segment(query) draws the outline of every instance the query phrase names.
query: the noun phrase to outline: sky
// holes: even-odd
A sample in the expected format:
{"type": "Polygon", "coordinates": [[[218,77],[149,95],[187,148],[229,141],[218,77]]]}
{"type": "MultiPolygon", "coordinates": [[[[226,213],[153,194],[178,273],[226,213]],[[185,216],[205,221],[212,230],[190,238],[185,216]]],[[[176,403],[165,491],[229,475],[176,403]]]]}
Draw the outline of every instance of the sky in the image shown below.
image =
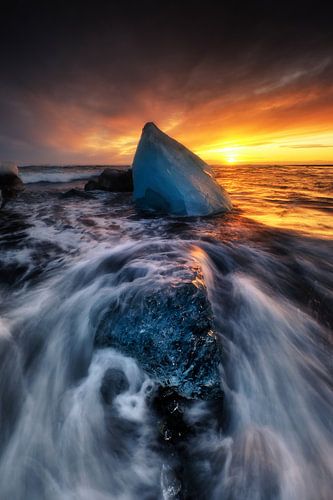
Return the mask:
{"type": "Polygon", "coordinates": [[[0,39],[0,159],[15,161],[20,164],[127,164],[131,162],[144,122],[153,121],[163,130],[190,148],[209,163],[333,163],[333,41],[332,14],[322,1],[231,1],[225,2],[199,1],[139,1],[43,2],[6,0],[2,2],[0,39]]]}

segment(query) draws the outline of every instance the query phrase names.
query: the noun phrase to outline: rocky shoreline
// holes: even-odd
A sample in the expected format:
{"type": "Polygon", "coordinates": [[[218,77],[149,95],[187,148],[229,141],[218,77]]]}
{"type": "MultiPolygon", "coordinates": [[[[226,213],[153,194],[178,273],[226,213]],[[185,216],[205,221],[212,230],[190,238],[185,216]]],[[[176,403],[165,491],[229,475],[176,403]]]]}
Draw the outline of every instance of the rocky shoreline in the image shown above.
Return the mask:
{"type": "Polygon", "coordinates": [[[16,197],[18,193],[24,190],[24,185],[22,181],[19,176],[18,167],[12,162],[0,162],[0,208],[4,207],[8,200],[16,197]]]}

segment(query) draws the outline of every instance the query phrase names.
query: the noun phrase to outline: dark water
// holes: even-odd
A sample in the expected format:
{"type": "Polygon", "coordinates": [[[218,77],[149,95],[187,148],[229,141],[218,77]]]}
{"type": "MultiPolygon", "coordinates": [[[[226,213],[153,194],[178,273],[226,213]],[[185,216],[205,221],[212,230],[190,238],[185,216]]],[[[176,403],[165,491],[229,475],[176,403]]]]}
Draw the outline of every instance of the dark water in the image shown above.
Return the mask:
{"type": "Polygon", "coordinates": [[[248,166],[217,169],[218,177],[230,193],[236,209],[226,216],[192,220],[145,216],[136,211],[129,195],[95,192],[89,197],[62,195],[71,188],[84,186],[83,178],[95,174],[98,169],[26,169],[21,176],[30,184],[20,198],[8,204],[1,213],[0,258],[0,420],[0,498],[17,500],[193,499],[258,500],[331,500],[333,483],[333,406],[332,377],[333,274],[332,167],[262,167],[248,166]],[[156,416],[150,402],[155,385],[133,360],[111,349],[94,350],[94,318],[108,301],[123,297],[129,291],[148,289],[168,279],[185,266],[202,268],[223,349],[221,378],[225,395],[224,409],[214,408],[202,401],[188,405],[184,419],[191,431],[178,451],[161,443],[156,416]],[[126,388],[109,406],[100,395],[104,377],[109,368],[121,369],[128,381],[126,388]]]}

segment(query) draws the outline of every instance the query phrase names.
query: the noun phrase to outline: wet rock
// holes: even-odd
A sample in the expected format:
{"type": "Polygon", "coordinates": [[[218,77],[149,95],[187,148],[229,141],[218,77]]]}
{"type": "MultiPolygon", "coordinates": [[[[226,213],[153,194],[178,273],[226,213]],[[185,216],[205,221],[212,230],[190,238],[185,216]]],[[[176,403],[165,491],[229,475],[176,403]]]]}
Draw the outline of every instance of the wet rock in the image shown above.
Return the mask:
{"type": "Polygon", "coordinates": [[[19,176],[18,167],[14,163],[10,162],[0,162],[0,190],[1,194],[0,199],[0,206],[3,207],[8,200],[15,197],[20,192],[24,190],[24,185],[19,176]]]}
{"type": "MultiPolygon", "coordinates": [[[[204,441],[208,429],[218,433],[222,429],[219,420],[223,412],[223,398],[206,401],[194,401],[180,396],[171,389],[164,387],[159,387],[152,402],[153,415],[156,419],[158,446],[166,461],[161,470],[161,486],[164,497],[176,500],[195,498],[202,499],[207,498],[207,485],[203,486],[200,474],[202,470],[202,453],[199,447],[195,452],[191,443],[204,441]]],[[[207,455],[203,462],[207,464],[207,455]]]]}
{"type": "Polygon", "coordinates": [[[103,171],[100,176],[92,178],[86,183],[85,188],[86,191],[95,190],[103,190],[113,192],[132,192],[133,190],[132,170],[123,168],[119,169],[112,168],[108,168],[103,171]]]}
{"type": "Polygon", "coordinates": [[[66,192],[61,194],[61,198],[67,199],[70,198],[77,198],[90,199],[94,199],[94,196],[91,194],[81,190],[73,188],[66,192]]]}
{"type": "Polygon", "coordinates": [[[191,402],[187,399],[178,395],[172,388],[160,387],[153,401],[153,407],[158,418],[158,431],[160,440],[173,445],[177,444],[187,438],[192,433],[192,429],[187,423],[184,417],[186,410],[191,402]]]}
{"type": "Polygon", "coordinates": [[[126,308],[119,308],[119,302],[110,307],[98,324],[95,339],[96,346],[110,346],[137,359],[144,370],[162,386],[172,388],[177,394],[186,398],[201,399],[213,399],[221,397],[219,364],[220,360],[220,346],[215,334],[211,309],[202,280],[193,279],[151,290],[148,295],[134,293],[132,297],[126,297],[126,308]]]}
{"type": "Polygon", "coordinates": [[[88,180],[84,187],[85,191],[95,190],[100,189],[98,186],[98,181],[99,177],[97,176],[95,176],[88,180]]]}

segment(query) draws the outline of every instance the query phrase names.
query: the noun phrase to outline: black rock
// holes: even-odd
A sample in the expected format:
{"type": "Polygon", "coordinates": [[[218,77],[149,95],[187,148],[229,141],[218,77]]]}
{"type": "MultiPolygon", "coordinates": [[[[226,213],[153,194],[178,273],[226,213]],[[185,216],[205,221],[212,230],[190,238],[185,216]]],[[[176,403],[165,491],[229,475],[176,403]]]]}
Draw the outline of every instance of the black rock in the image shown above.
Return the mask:
{"type": "Polygon", "coordinates": [[[185,398],[180,396],[170,388],[160,387],[157,392],[153,401],[153,407],[158,418],[159,423],[158,428],[159,436],[161,440],[171,444],[176,444],[187,438],[192,432],[191,428],[184,419],[184,414],[186,410],[192,402],[185,398]]]}
{"type": "Polygon", "coordinates": [[[85,188],[86,191],[98,189],[113,192],[133,192],[133,186],[132,173],[131,169],[123,169],[108,168],[103,171],[100,176],[92,178],[86,183],[85,188]]]}
{"type": "Polygon", "coordinates": [[[94,199],[94,197],[93,195],[81,190],[72,188],[68,191],[65,192],[60,195],[61,197],[66,199],[69,198],[74,198],[76,197],[86,199],[94,199]]]}
{"type": "Polygon", "coordinates": [[[88,191],[100,189],[98,185],[98,178],[97,176],[88,180],[84,187],[85,191],[88,191]]]}
{"type": "Polygon", "coordinates": [[[6,162],[4,163],[0,163],[0,194],[1,192],[0,202],[2,208],[8,200],[15,197],[19,192],[24,190],[24,185],[18,175],[18,169],[16,165],[10,162],[6,162]]]}

